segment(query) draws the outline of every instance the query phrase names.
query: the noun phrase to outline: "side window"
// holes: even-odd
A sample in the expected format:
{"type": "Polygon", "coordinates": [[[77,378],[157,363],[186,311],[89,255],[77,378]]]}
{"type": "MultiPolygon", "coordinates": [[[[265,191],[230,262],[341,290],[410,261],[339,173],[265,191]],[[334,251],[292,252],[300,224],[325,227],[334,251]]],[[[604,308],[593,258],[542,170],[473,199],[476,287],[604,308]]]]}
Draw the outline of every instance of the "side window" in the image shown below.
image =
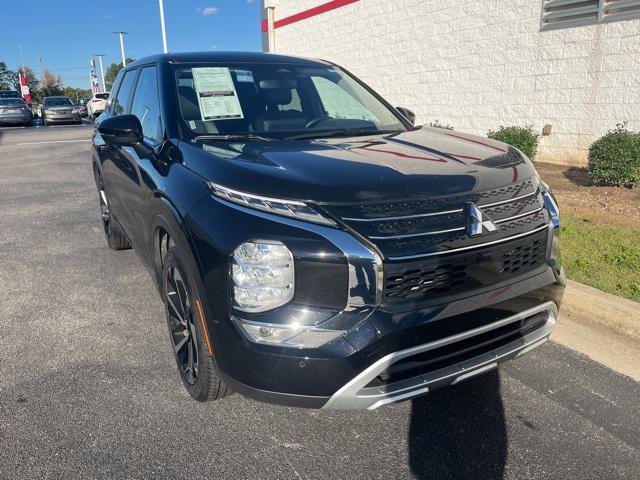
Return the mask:
{"type": "Polygon", "coordinates": [[[326,78],[315,76],[311,77],[327,115],[337,119],[358,119],[376,122],[377,120],[371,112],[363,106],[361,102],[355,98],[346,90],[339,85],[326,78]]]}
{"type": "Polygon", "coordinates": [[[113,101],[112,112],[113,115],[120,115],[126,113],[132,95],[132,91],[137,71],[135,70],[126,71],[121,83],[116,96],[113,101]]]}
{"type": "Polygon", "coordinates": [[[162,130],[160,114],[156,66],[142,68],[138,81],[131,111],[132,114],[137,116],[141,123],[144,136],[154,144],[162,142],[162,130]]]}

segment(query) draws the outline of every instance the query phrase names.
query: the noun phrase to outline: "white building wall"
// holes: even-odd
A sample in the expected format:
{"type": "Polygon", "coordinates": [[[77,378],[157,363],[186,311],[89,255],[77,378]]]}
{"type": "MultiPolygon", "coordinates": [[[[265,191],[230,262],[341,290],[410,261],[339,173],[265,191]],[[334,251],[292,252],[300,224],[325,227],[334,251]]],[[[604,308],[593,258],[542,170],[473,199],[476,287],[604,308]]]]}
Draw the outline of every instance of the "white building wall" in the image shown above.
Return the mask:
{"type": "MultiPolygon", "coordinates": [[[[552,134],[541,139],[540,160],[578,164],[586,162],[587,148],[592,141],[620,122],[629,121],[631,128],[640,129],[640,19],[540,32],[542,0],[361,0],[356,2],[275,30],[275,52],[327,59],[340,64],[361,78],[395,105],[407,107],[415,111],[421,123],[437,120],[452,125],[457,130],[483,135],[501,125],[533,125],[539,132],[547,122],[553,126],[552,134]]],[[[325,3],[329,0],[264,0],[274,5],[275,21],[325,3]]]]}

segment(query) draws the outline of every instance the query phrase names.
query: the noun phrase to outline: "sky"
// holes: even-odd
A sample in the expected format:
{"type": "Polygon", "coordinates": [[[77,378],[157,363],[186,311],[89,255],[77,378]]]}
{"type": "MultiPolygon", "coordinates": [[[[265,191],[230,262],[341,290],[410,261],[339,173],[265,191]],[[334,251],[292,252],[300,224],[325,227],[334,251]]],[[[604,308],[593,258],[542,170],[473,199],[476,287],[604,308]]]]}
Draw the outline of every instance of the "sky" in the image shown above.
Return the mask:
{"type": "MultiPolygon", "coordinates": [[[[40,75],[40,66],[36,57],[42,57],[42,66],[61,76],[66,86],[89,88],[89,62],[93,53],[102,53],[105,72],[108,65],[121,62],[119,38],[113,31],[126,31],[125,50],[127,57],[136,58],[162,52],[162,44],[158,0],[29,0],[26,13],[20,1],[2,2],[2,27],[0,31],[0,61],[4,61],[12,69],[17,69],[21,64],[20,44],[24,53],[24,62],[40,75]]],[[[261,50],[260,23],[260,0],[164,0],[168,48],[170,52],[192,51],[261,50]]]]}

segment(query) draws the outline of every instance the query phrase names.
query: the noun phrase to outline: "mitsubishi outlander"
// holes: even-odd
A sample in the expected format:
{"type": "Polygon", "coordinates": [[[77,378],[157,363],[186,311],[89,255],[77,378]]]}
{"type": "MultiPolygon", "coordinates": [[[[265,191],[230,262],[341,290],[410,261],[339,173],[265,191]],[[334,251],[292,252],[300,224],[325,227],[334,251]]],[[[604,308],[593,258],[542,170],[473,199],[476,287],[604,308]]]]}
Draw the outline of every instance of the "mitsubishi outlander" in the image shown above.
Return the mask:
{"type": "Polygon", "coordinates": [[[414,115],[407,108],[396,108],[343,68],[327,61],[258,53],[189,53],[156,55],[130,63],[118,75],[108,104],[95,129],[92,159],[106,241],[113,250],[133,248],[154,281],[165,306],[169,336],[183,385],[196,401],[222,398],[232,390],[261,401],[305,407],[335,409],[371,409],[421,395],[484,373],[545,343],[553,330],[565,283],[558,257],[559,210],[550,188],[541,181],[529,159],[515,148],[486,138],[441,129],[413,126],[414,115]]]}

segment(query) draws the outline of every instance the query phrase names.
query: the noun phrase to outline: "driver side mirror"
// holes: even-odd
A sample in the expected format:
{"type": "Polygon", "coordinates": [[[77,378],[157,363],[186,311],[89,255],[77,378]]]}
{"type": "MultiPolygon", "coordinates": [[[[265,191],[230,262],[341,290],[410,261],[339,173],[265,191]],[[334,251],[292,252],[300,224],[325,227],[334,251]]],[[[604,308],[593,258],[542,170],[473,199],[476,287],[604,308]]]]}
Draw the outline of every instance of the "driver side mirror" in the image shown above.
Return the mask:
{"type": "Polygon", "coordinates": [[[143,142],[143,133],[141,124],[136,115],[128,114],[111,117],[99,123],[97,128],[105,143],[114,146],[131,146],[143,142]]]}
{"type": "Polygon", "coordinates": [[[416,116],[414,112],[407,108],[403,107],[396,107],[396,110],[400,113],[413,125],[415,125],[416,116]]]}

